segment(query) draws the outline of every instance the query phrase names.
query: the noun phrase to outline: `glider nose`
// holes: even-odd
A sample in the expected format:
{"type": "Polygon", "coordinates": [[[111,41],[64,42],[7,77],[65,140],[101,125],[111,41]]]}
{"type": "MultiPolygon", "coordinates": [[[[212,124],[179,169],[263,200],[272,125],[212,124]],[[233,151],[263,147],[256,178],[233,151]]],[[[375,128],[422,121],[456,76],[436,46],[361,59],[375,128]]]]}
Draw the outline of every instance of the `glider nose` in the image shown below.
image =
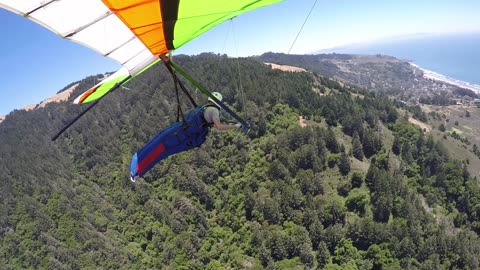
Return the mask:
{"type": "Polygon", "coordinates": [[[135,175],[130,174],[130,179],[132,182],[136,182],[136,181],[138,177],[139,176],[133,176],[135,175]]]}

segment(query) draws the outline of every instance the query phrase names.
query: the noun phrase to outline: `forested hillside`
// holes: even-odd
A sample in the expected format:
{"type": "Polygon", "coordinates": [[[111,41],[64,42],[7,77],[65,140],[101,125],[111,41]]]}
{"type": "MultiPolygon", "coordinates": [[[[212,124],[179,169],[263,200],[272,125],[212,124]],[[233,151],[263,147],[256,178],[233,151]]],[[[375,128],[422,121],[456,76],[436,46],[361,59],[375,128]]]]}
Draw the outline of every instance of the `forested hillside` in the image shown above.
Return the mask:
{"type": "MultiPolygon", "coordinates": [[[[66,102],[54,103],[33,111],[13,111],[0,125],[0,269],[478,269],[480,265],[480,192],[478,180],[471,178],[464,163],[450,159],[442,145],[408,122],[397,104],[385,97],[307,72],[292,73],[275,70],[253,59],[235,59],[209,54],[190,57],[178,55],[174,60],[209,89],[222,92],[226,102],[253,125],[249,134],[232,131],[222,133],[211,132],[207,141],[202,147],[167,158],[134,184],[129,181],[128,172],[131,155],[161,129],[176,119],[176,100],[172,80],[163,65],[156,66],[104,99],[54,143],[49,138],[81,109],[66,102]],[[299,116],[306,117],[306,127],[299,127],[299,116]]],[[[71,98],[95,84],[94,76],[81,81],[71,98]]],[[[193,94],[200,103],[207,100],[193,89],[193,94]]],[[[189,103],[183,97],[183,108],[189,103]]]]}

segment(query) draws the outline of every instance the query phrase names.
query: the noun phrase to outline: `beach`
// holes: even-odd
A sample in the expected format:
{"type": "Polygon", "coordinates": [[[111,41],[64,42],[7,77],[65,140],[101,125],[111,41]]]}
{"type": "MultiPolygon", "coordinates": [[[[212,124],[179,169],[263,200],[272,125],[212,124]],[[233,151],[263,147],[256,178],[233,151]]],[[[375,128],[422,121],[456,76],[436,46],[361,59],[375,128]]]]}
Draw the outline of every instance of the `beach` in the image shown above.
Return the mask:
{"type": "Polygon", "coordinates": [[[417,65],[410,62],[410,66],[411,65],[416,68],[421,70],[423,73],[423,77],[429,79],[431,79],[460,87],[474,91],[476,94],[480,94],[480,85],[473,84],[459,80],[454,79],[438,73],[422,68],[417,65]]]}

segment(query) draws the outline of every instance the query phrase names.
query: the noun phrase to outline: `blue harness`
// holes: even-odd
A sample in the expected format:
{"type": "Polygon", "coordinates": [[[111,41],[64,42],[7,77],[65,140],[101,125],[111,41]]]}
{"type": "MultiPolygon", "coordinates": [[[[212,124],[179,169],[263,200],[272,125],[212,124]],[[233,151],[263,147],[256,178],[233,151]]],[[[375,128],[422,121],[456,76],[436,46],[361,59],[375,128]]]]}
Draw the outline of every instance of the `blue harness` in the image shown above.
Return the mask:
{"type": "Polygon", "coordinates": [[[143,147],[132,156],[130,171],[131,180],[134,181],[137,176],[142,176],[156,164],[171,155],[181,152],[186,151],[199,146],[204,143],[209,131],[209,127],[213,125],[205,121],[204,114],[205,108],[209,106],[217,107],[213,105],[206,105],[204,106],[199,106],[186,114],[183,121],[178,121],[172,124],[161,131],[143,147]]]}

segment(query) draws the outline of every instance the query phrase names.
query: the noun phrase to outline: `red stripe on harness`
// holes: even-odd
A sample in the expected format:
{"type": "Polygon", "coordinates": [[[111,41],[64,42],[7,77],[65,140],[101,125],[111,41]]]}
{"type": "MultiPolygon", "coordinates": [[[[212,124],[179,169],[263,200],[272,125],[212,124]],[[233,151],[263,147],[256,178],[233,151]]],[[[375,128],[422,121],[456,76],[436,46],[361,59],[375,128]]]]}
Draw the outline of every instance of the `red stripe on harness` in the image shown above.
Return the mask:
{"type": "Polygon", "coordinates": [[[137,172],[138,174],[142,174],[147,167],[165,150],[165,148],[164,144],[160,144],[142,160],[138,163],[137,168],[137,172]]]}

